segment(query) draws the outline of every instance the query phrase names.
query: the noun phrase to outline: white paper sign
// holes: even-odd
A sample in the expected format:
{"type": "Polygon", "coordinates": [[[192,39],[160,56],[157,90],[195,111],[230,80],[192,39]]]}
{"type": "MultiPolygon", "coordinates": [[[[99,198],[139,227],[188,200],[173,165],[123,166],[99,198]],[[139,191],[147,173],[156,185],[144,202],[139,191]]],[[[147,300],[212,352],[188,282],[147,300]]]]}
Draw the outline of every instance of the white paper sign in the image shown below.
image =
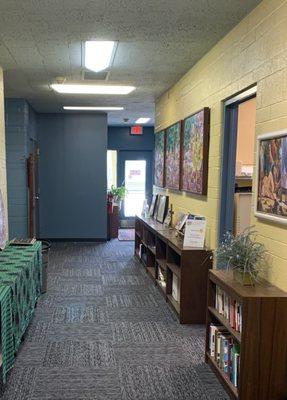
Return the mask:
{"type": "Polygon", "coordinates": [[[186,221],[185,228],[184,241],[183,246],[186,247],[192,247],[203,248],[205,239],[206,221],[205,219],[189,219],[186,221]]]}

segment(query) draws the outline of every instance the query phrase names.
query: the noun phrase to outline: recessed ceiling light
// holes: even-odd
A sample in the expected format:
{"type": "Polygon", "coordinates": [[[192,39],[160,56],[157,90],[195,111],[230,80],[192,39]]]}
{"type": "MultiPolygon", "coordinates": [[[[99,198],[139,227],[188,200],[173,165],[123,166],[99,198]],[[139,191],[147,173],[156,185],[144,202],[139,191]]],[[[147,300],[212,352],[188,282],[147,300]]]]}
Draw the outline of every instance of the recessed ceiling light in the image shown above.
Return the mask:
{"type": "Polygon", "coordinates": [[[95,94],[118,95],[126,95],[132,92],[136,88],[132,86],[114,85],[98,85],[92,84],[94,85],[82,84],[51,84],[52,89],[59,93],[66,94],[95,94]]]}
{"type": "Polygon", "coordinates": [[[124,107],[112,107],[106,106],[108,107],[102,106],[104,107],[92,106],[64,106],[63,109],[66,110],[72,110],[91,111],[119,111],[124,110],[124,107]]]}
{"type": "Polygon", "coordinates": [[[144,124],[150,121],[151,118],[140,118],[138,119],[137,119],[135,123],[138,124],[144,124]]]}
{"type": "Polygon", "coordinates": [[[111,63],[115,48],[115,41],[85,41],[85,67],[90,70],[97,72],[107,69],[111,63]]]}

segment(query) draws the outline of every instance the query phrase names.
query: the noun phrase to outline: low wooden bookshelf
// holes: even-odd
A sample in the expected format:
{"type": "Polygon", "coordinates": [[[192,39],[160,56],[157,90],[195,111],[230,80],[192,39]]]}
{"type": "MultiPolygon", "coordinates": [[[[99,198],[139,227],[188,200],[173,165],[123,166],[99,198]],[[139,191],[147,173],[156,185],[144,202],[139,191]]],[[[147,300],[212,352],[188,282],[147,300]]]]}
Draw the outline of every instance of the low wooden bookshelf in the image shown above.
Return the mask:
{"type": "Polygon", "coordinates": [[[162,224],[150,218],[136,217],[135,226],[135,255],[138,257],[148,273],[163,295],[168,303],[178,315],[180,323],[201,324],[205,323],[206,311],[206,288],[208,276],[208,270],[212,267],[211,252],[207,249],[189,248],[183,247],[183,241],[177,237],[174,229],[169,229],[162,224]],[[177,291],[173,290],[173,285],[178,282],[177,291]]]}
{"type": "MultiPolygon", "coordinates": [[[[287,293],[270,284],[266,281],[262,280],[254,286],[244,286],[233,279],[232,271],[209,270],[208,289],[207,322],[206,329],[206,361],[211,367],[232,399],[249,400],[287,400],[287,293]],[[235,367],[232,361],[228,359],[227,366],[224,371],[225,364],[218,360],[218,352],[212,347],[214,342],[217,343],[210,329],[218,328],[217,333],[221,330],[221,340],[228,338],[238,349],[240,364],[235,367]],[[235,319],[234,314],[234,304],[237,305],[239,325],[234,323],[235,319]],[[222,300],[225,306],[229,307],[226,313],[222,311],[222,300]],[[234,377],[233,365],[236,370],[236,381],[234,377]],[[214,356],[210,355],[212,350],[214,356]]],[[[221,350],[221,355],[225,353],[221,350]]]]}

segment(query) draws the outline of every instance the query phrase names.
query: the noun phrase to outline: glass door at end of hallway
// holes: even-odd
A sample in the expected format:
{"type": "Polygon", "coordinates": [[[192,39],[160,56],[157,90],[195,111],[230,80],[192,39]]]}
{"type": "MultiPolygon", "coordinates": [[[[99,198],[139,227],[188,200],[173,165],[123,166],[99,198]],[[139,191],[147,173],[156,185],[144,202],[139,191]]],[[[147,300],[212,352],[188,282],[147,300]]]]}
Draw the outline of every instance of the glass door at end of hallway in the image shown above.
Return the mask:
{"type": "Polygon", "coordinates": [[[140,215],[142,211],[144,200],[150,198],[152,190],[152,151],[119,151],[118,168],[118,185],[125,185],[127,191],[120,213],[121,222],[128,221],[133,224],[135,215],[140,215]]]}

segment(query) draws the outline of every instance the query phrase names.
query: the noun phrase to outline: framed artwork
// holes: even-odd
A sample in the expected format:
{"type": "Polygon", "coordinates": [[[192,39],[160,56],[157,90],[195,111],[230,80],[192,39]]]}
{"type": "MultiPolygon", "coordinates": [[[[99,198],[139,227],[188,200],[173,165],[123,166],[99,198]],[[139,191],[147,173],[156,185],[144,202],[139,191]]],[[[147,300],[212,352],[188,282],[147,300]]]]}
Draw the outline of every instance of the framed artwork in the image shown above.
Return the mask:
{"type": "Polygon", "coordinates": [[[189,214],[183,213],[184,212],[179,212],[177,218],[176,224],[175,225],[175,229],[179,231],[181,231],[183,228],[187,219],[189,214]]]}
{"type": "Polygon", "coordinates": [[[179,190],[180,186],[180,174],[181,140],[181,122],[178,122],[166,129],[166,145],[165,168],[165,187],[170,189],[179,190]]]}
{"type": "Polygon", "coordinates": [[[155,193],[152,197],[151,206],[150,204],[149,212],[149,216],[152,217],[154,216],[155,208],[156,208],[156,204],[158,199],[158,195],[155,195],[155,193]]]}
{"type": "Polygon", "coordinates": [[[196,194],[203,195],[207,195],[208,167],[209,140],[210,122],[210,108],[205,108],[187,117],[183,122],[182,158],[181,172],[182,170],[180,189],[186,191],[196,194]]]}
{"type": "Polygon", "coordinates": [[[157,213],[156,217],[157,221],[163,223],[165,218],[168,206],[168,196],[160,195],[159,194],[158,205],[157,213]]]}
{"type": "Polygon", "coordinates": [[[155,133],[155,145],[154,166],[154,185],[160,187],[164,187],[165,183],[165,154],[166,136],[165,131],[159,131],[161,132],[155,133]]]}
{"type": "Polygon", "coordinates": [[[286,130],[260,135],[257,139],[257,179],[256,192],[255,213],[257,217],[280,223],[287,224],[287,128],[286,130]]]}

